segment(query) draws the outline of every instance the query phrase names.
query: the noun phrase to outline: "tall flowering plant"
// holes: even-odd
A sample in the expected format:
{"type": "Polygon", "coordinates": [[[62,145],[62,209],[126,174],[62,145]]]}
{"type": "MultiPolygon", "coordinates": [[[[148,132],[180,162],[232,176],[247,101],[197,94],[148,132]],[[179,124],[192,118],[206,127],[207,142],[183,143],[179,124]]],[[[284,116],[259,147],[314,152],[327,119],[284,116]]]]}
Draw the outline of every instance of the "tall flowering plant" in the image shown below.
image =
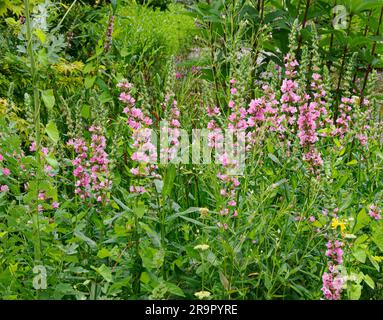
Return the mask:
{"type": "Polygon", "coordinates": [[[110,178],[108,153],[105,151],[106,145],[106,139],[102,132],[102,128],[98,126],[91,126],[88,131],[91,133],[91,143],[89,144],[82,138],[70,139],[66,145],[74,147],[75,158],[72,161],[72,165],[74,166],[73,173],[75,180],[75,193],[79,195],[81,199],[94,199],[98,202],[103,202],[108,201],[109,197],[108,194],[112,186],[112,182],[110,178]]]}

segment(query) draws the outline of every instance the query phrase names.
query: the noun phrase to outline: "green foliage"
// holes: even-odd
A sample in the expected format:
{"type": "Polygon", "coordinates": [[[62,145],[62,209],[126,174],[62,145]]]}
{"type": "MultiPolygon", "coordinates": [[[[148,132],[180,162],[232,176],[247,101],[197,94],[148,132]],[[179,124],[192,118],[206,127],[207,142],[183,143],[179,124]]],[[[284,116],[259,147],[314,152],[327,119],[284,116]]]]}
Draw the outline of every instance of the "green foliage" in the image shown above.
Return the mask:
{"type": "Polygon", "coordinates": [[[162,61],[167,61],[171,56],[179,54],[189,47],[196,32],[193,19],[185,14],[181,6],[171,5],[169,11],[163,12],[134,4],[131,4],[126,6],[122,6],[117,13],[117,25],[114,32],[114,39],[121,65],[125,68],[133,69],[132,72],[139,69],[142,73],[149,69],[153,71],[160,70],[163,65],[162,61]]]}
{"type": "Polygon", "coordinates": [[[0,1],[0,15],[7,16],[1,24],[0,41],[0,205],[0,299],[320,299],[323,273],[329,270],[326,244],[332,236],[344,243],[344,257],[339,273],[344,281],[342,299],[382,299],[383,221],[371,216],[371,205],[381,209],[383,200],[382,105],[383,90],[379,84],[382,47],[379,32],[380,1],[340,1],[353,16],[350,29],[337,29],[332,26],[332,1],[314,1],[306,11],[306,1],[198,1],[189,7],[164,1],[151,1],[141,5],[134,1],[62,1],[53,5],[33,6],[30,23],[32,50],[28,51],[26,25],[14,17],[22,14],[22,2],[0,1]],[[132,106],[121,103],[116,85],[125,77],[134,85],[128,93],[135,99],[134,105],[153,121],[151,127],[158,134],[160,120],[170,116],[176,100],[183,129],[205,128],[213,118],[220,127],[229,126],[229,100],[246,109],[251,102],[256,104],[264,98],[270,107],[282,97],[281,84],[286,75],[284,56],[288,53],[300,63],[296,77],[299,94],[308,93],[308,100],[315,98],[312,88],[312,75],[323,76],[324,104],[329,113],[328,127],[319,130],[316,146],[323,158],[323,165],[315,170],[304,159],[296,127],[285,133],[270,129],[268,121],[255,123],[253,148],[246,151],[247,164],[235,194],[237,217],[219,212],[226,201],[222,194],[223,182],[216,177],[224,168],[221,164],[160,163],[153,176],[135,175],[133,169],[145,165],[133,160],[135,130],[129,127],[123,109],[132,106]],[[102,199],[83,197],[78,190],[79,173],[93,169],[92,179],[105,183],[106,177],[94,164],[102,149],[108,155],[106,163],[112,184],[102,199]],[[342,136],[331,134],[340,107],[341,97],[362,96],[371,101],[367,109],[358,97],[352,98],[349,131],[342,136]],[[97,139],[95,126],[105,140],[105,148],[92,150],[97,139]],[[88,163],[74,172],[80,152],[88,163]],[[210,117],[205,110],[216,106],[221,114],[210,117]],[[146,187],[143,193],[132,192],[131,186],[146,187]],[[231,94],[232,78],[239,90],[231,94]],[[109,50],[104,46],[108,37],[112,40],[109,50]],[[74,146],[81,138],[82,150],[74,146]],[[266,96],[268,84],[273,96],[266,96]]]}

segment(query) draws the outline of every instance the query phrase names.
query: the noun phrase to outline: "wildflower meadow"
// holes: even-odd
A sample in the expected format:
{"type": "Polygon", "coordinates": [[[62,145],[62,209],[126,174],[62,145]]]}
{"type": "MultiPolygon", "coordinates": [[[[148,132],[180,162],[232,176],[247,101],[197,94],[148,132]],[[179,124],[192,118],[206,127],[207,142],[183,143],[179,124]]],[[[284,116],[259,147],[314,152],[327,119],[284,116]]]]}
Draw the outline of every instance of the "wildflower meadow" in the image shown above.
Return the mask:
{"type": "Polygon", "coordinates": [[[0,300],[7,300],[334,300],[383,300],[383,34],[383,0],[140,0],[0,0],[0,223],[0,300]]]}

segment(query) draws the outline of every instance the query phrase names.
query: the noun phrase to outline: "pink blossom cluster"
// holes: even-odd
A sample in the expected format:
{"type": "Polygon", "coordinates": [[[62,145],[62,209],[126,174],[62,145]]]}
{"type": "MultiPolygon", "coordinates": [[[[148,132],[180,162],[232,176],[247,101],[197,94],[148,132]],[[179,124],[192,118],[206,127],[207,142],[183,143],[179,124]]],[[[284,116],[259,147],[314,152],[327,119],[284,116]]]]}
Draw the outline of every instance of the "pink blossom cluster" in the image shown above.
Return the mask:
{"type": "Polygon", "coordinates": [[[0,170],[4,176],[8,176],[12,174],[11,173],[10,169],[6,167],[2,167],[2,165],[4,162],[4,158],[2,154],[0,154],[0,168],[1,168],[0,170]]]}
{"type": "MultiPolygon", "coordinates": [[[[46,205],[44,205],[49,199],[46,194],[44,190],[40,190],[38,193],[38,201],[40,202],[37,207],[38,212],[43,212],[47,207],[46,205]]],[[[59,204],[57,201],[53,201],[49,204],[48,204],[48,208],[50,209],[54,209],[54,210],[59,208],[59,204]]]]}
{"type": "Polygon", "coordinates": [[[283,81],[281,88],[282,95],[280,100],[281,104],[280,109],[282,113],[282,120],[286,120],[288,126],[290,126],[292,131],[294,131],[294,126],[297,120],[298,107],[302,100],[302,98],[299,92],[299,85],[295,78],[297,74],[296,68],[300,65],[290,54],[287,54],[284,59],[285,63],[285,73],[286,77],[283,81]]]}
{"type": "Polygon", "coordinates": [[[228,129],[233,130],[246,130],[248,126],[247,121],[247,110],[238,103],[240,102],[236,102],[238,93],[238,88],[237,90],[236,85],[237,81],[235,79],[231,79],[230,82],[231,86],[230,90],[231,98],[228,106],[231,112],[228,118],[229,123],[228,124],[228,129]]]}
{"type": "Polygon", "coordinates": [[[376,205],[372,204],[373,205],[370,205],[368,214],[371,215],[369,216],[376,220],[381,220],[381,211],[376,205]]]}
{"type": "MultiPolygon", "coordinates": [[[[53,167],[50,165],[46,163],[44,165],[44,172],[50,177],[52,177],[56,175],[56,173],[53,167]]],[[[41,146],[41,152],[44,157],[47,157],[50,152],[51,154],[52,150],[53,149],[49,150],[47,147],[41,146]]],[[[30,144],[29,151],[34,152],[36,151],[36,142],[34,141],[30,144]]],[[[20,168],[24,169],[23,167],[20,168]]]]}
{"type": "MultiPolygon", "coordinates": [[[[157,176],[156,171],[158,167],[154,163],[157,159],[157,150],[155,146],[152,142],[152,134],[150,127],[154,121],[147,115],[147,110],[137,105],[135,100],[132,95],[133,85],[127,81],[123,80],[116,85],[122,90],[118,99],[123,102],[126,106],[122,111],[128,116],[127,123],[132,132],[133,146],[134,149],[130,159],[138,163],[129,170],[133,175],[138,177],[147,176],[157,176]]],[[[141,194],[147,192],[144,186],[130,186],[130,192],[141,194]]]]}
{"type": "Polygon", "coordinates": [[[321,289],[325,298],[329,300],[340,300],[343,288],[344,282],[343,278],[339,272],[339,266],[343,264],[343,255],[344,253],[342,247],[344,246],[343,242],[337,240],[333,241],[329,240],[326,245],[327,249],[326,251],[326,255],[330,260],[328,263],[328,272],[325,272],[322,277],[322,281],[323,285],[321,289]]]}
{"type": "Polygon", "coordinates": [[[318,140],[318,130],[331,121],[327,116],[328,114],[325,101],[326,93],[322,82],[321,75],[314,73],[312,76],[312,81],[310,86],[312,91],[312,96],[306,94],[304,98],[305,102],[300,106],[299,110],[300,112],[298,120],[298,136],[300,140],[300,145],[306,150],[303,154],[303,159],[311,164],[312,168],[323,166],[323,161],[321,155],[316,149],[315,145],[318,140]]]}
{"type": "Polygon", "coordinates": [[[335,128],[332,133],[333,136],[338,136],[342,138],[343,138],[346,133],[349,132],[350,128],[351,116],[352,106],[354,103],[354,99],[352,98],[348,98],[344,97],[341,99],[341,103],[338,110],[339,114],[335,122],[335,128]]]}
{"type": "MultiPolygon", "coordinates": [[[[3,167],[4,163],[4,157],[1,153],[0,156],[0,171],[2,174],[3,175],[7,177],[11,175],[11,172],[9,168],[5,167],[3,167]]],[[[5,192],[9,191],[9,188],[7,184],[3,184],[5,185],[0,185],[0,192],[6,193],[5,192]]]]}
{"type": "MultiPolygon", "coordinates": [[[[234,176],[230,172],[238,166],[237,160],[235,158],[237,152],[238,154],[238,143],[245,142],[246,136],[236,135],[237,142],[233,140],[233,144],[231,152],[223,152],[222,145],[219,145],[219,148],[216,148],[219,163],[220,163],[225,171],[217,174],[218,179],[220,179],[223,185],[220,191],[220,193],[224,200],[224,203],[219,211],[221,215],[226,216],[237,217],[238,215],[236,196],[236,190],[240,185],[240,181],[234,176]]],[[[234,78],[230,80],[231,87],[230,91],[231,97],[229,104],[229,109],[232,111],[228,118],[228,123],[227,127],[231,133],[238,132],[237,130],[243,131],[248,128],[247,117],[247,112],[246,108],[240,106],[237,99],[238,91],[236,87],[237,82],[234,78]]],[[[227,229],[227,223],[219,223],[219,227],[227,229]]],[[[219,135],[214,138],[220,142],[223,137],[219,135]]]]}
{"type": "Polygon", "coordinates": [[[208,122],[207,127],[208,131],[209,129],[208,138],[208,146],[216,150],[220,150],[223,148],[223,144],[224,136],[217,122],[218,119],[221,114],[220,109],[216,106],[212,108],[208,107],[207,110],[207,115],[212,119],[208,122]]]}
{"type": "Polygon", "coordinates": [[[264,84],[262,87],[264,94],[262,97],[256,99],[252,99],[249,104],[247,111],[248,117],[247,121],[248,127],[254,129],[247,133],[247,137],[248,149],[255,145],[257,135],[260,129],[260,125],[267,123],[267,128],[271,131],[275,131],[282,132],[283,128],[280,117],[278,115],[278,107],[279,103],[277,99],[275,94],[269,85],[264,84]]]}
{"type": "Polygon", "coordinates": [[[341,298],[341,294],[343,289],[344,282],[343,278],[338,272],[334,271],[332,272],[325,272],[322,277],[323,286],[321,290],[322,290],[324,297],[328,300],[338,300],[341,298]]]}
{"type": "Polygon", "coordinates": [[[372,118],[372,109],[370,105],[370,101],[368,99],[364,99],[362,105],[353,113],[353,117],[355,122],[358,129],[358,133],[355,134],[355,138],[359,141],[362,146],[367,146],[368,142],[368,137],[370,132],[369,132],[371,128],[369,124],[368,125],[369,122],[372,118]]]}
{"type": "MultiPolygon", "coordinates": [[[[236,200],[236,188],[240,186],[240,182],[239,182],[238,178],[219,172],[216,176],[222,181],[223,185],[220,191],[221,196],[225,199],[225,204],[220,211],[220,215],[227,215],[232,214],[233,217],[235,217],[239,214],[236,208],[237,203],[236,200]]],[[[236,165],[228,160],[229,158],[225,155],[220,156],[224,168],[229,168],[227,167],[236,165]]]]}
{"type": "Polygon", "coordinates": [[[109,20],[107,29],[105,42],[104,44],[104,48],[106,52],[109,51],[113,40],[113,33],[115,17],[116,16],[112,15],[109,20]]]}
{"type": "Polygon", "coordinates": [[[177,156],[180,143],[181,132],[180,130],[181,124],[179,120],[180,118],[180,111],[178,107],[177,100],[175,99],[173,94],[168,94],[165,96],[165,100],[162,104],[162,108],[166,111],[167,117],[168,125],[162,127],[163,134],[168,137],[167,145],[161,149],[161,156],[167,155],[166,162],[174,160],[177,156]]]}
{"type": "Polygon", "coordinates": [[[95,198],[97,202],[107,201],[107,192],[110,190],[112,182],[109,178],[109,170],[108,166],[109,162],[108,155],[105,150],[106,146],[106,139],[102,134],[102,129],[97,126],[92,126],[88,129],[91,134],[91,144],[88,146],[84,139],[80,138],[69,140],[67,144],[74,147],[74,149],[76,156],[72,163],[74,167],[73,171],[73,175],[75,178],[75,193],[79,195],[81,199],[90,198],[95,198]]]}

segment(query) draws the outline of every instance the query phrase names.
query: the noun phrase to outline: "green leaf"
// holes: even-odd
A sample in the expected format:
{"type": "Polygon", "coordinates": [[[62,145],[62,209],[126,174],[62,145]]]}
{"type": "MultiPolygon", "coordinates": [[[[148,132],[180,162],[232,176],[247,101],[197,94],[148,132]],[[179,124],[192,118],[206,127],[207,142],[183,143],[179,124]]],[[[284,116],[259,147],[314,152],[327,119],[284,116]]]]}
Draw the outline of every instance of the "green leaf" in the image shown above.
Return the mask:
{"type": "Polygon", "coordinates": [[[383,232],[382,227],[378,228],[379,227],[375,227],[373,230],[372,234],[372,238],[373,242],[377,245],[382,252],[383,252],[383,232]]]}
{"type": "Polygon", "coordinates": [[[162,193],[163,187],[163,181],[158,179],[154,179],[153,182],[154,182],[157,193],[160,193],[158,194],[162,193]]]}
{"type": "Polygon", "coordinates": [[[371,289],[375,289],[375,284],[373,280],[370,276],[365,274],[364,276],[364,280],[368,285],[371,289]]]}
{"type": "Polygon", "coordinates": [[[352,284],[349,291],[349,296],[351,300],[359,300],[361,295],[362,286],[359,284],[352,284]]]}
{"type": "Polygon", "coordinates": [[[92,87],[96,79],[96,76],[92,76],[94,77],[86,77],[84,83],[85,88],[88,89],[92,87]]]}
{"type": "Polygon", "coordinates": [[[357,248],[353,248],[353,255],[359,262],[364,263],[365,263],[367,255],[366,253],[366,249],[362,247],[355,247],[357,248]]]}
{"type": "Polygon", "coordinates": [[[143,202],[139,202],[136,207],[133,208],[133,212],[138,218],[142,218],[144,216],[146,209],[146,208],[143,202]]]}
{"type": "Polygon", "coordinates": [[[112,256],[111,255],[111,253],[106,248],[102,248],[102,249],[98,251],[97,256],[101,259],[108,257],[112,256]]]}
{"type": "Polygon", "coordinates": [[[57,283],[59,284],[55,285],[53,294],[53,298],[58,300],[63,298],[64,296],[69,295],[73,295],[77,292],[72,288],[72,285],[68,283],[57,283]]]}
{"type": "Polygon", "coordinates": [[[46,36],[44,32],[42,32],[44,31],[40,29],[36,29],[35,31],[34,29],[34,33],[41,43],[44,44],[46,40],[46,36]]]}
{"type": "Polygon", "coordinates": [[[55,103],[55,99],[54,94],[52,89],[48,89],[48,90],[41,91],[42,95],[42,99],[45,105],[48,109],[52,109],[55,103]]]}
{"type": "Polygon", "coordinates": [[[174,295],[181,297],[185,297],[183,290],[174,284],[169,282],[166,282],[165,285],[168,291],[169,292],[174,295]]]}
{"type": "Polygon", "coordinates": [[[86,74],[91,72],[95,70],[95,66],[91,63],[87,64],[86,64],[83,69],[82,72],[83,70],[83,74],[86,74]]]}
{"type": "Polygon", "coordinates": [[[46,126],[46,132],[50,139],[51,139],[56,145],[59,140],[59,133],[55,123],[51,120],[46,126]]]}
{"type": "Polygon", "coordinates": [[[176,213],[171,215],[166,218],[166,221],[169,222],[177,218],[178,217],[191,213],[195,212],[200,211],[200,208],[198,207],[191,207],[186,210],[185,211],[176,213]]]}
{"type": "Polygon", "coordinates": [[[174,180],[176,175],[176,169],[174,164],[169,164],[166,170],[165,176],[164,179],[164,185],[162,190],[162,194],[165,199],[171,192],[174,184],[174,180]]]}
{"type": "Polygon", "coordinates": [[[226,277],[222,272],[219,272],[219,274],[220,280],[222,284],[225,289],[226,290],[230,290],[230,285],[229,281],[226,277]]]}
{"type": "Polygon", "coordinates": [[[371,263],[375,268],[379,273],[380,271],[380,267],[378,262],[371,256],[368,257],[371,263]]]}
{"type": "Polygon", "coordinates": [[[113,280],[112,274],[110,268],[104,264],[97,268],[93,266],[92,265],[92,269],[96,270],[107,282],[112,282],[113,280]]]}
{"type": "Polygon", "coordinates": [[[358,162],[355,158],[354,160],[352,160],[346,163],[347,166],[352,166],[358,164],[358,162]]]}
{"type": "Polygon", "coordinates": [[[81,232],[82,231],[75,230],[74,233],[75,236],[80,239],[87,243],[90,247],[94,249],[98,247],[97,246],[96,242],[91,239],[81,232]]]}
{"type": "Polygon", "coordinates": [[[365,208],[363,208],[358,214],[357,216],[355,225],[353,229],[353,233],[355,234],[361,229],[367,225],[370,221],[370,219],[366,212],[365,208]]]}
{"type": "Polygon", "coordinates": [[[59,163],[55,158],[53,155],[49,154],[48,155],[45,159],[48,163],[50,165],[55,169],[58,169],[59,167],[59,163]]]}
{"type": "Polygon", "coordinates": [[[279,165],[281,165],[281,163],[276,156],[270,153],[269,152],[268,156],[271,160],[279,165]]]}
{"type": "Polygon", "coordinates": [[[89,105],[85,104],[84,104],[81,109],[81,116],[86,119],[89,119],[91,116],[91,110],[89,105]]]}

